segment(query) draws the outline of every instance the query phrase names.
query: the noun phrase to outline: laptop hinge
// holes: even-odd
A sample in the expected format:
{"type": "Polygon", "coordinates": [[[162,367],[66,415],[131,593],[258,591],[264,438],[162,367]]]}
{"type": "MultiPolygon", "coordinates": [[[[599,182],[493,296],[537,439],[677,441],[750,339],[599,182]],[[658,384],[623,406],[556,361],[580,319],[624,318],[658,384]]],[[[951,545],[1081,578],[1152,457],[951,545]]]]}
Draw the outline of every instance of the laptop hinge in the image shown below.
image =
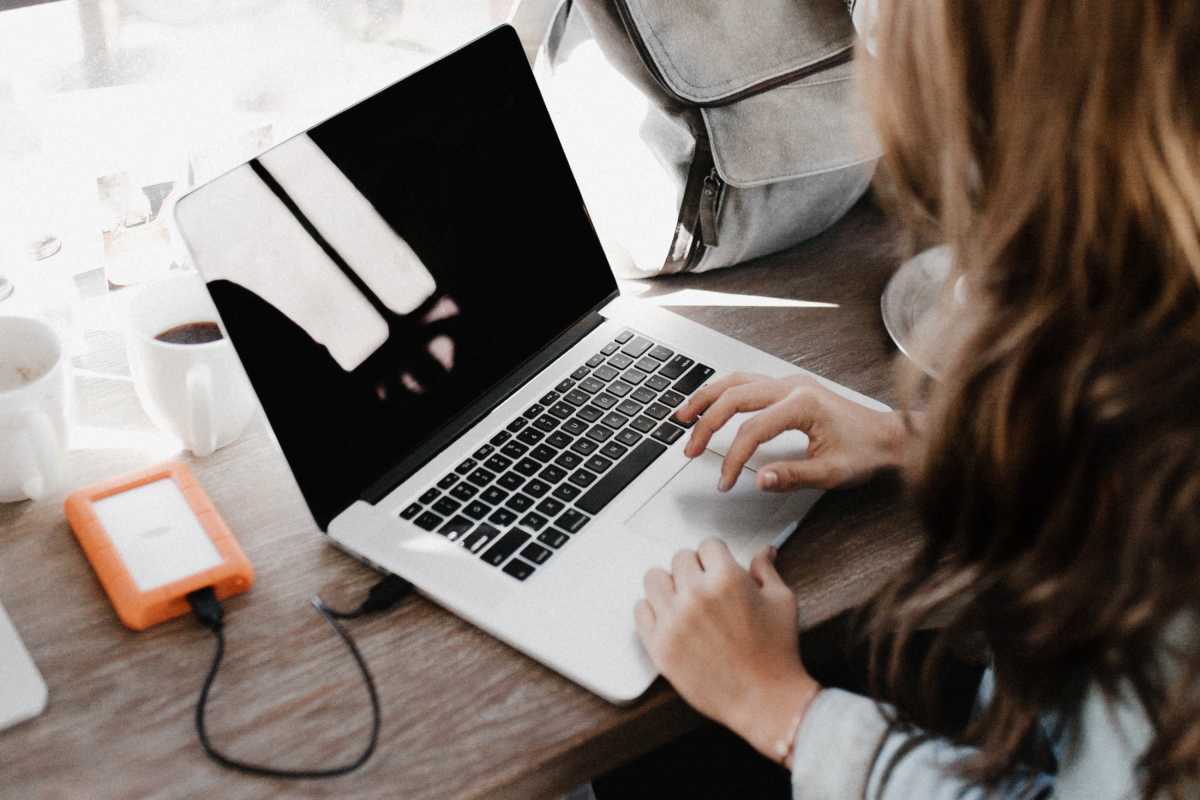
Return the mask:
{"type": "Polygon", "coordinates": [[[605,321],[599,312],[619,295],[615,289],[600,303],[591,309],[577,322],[498,382],[478,400],[446,424],[363,492],[361,499],[372,504],[377,504],[399,485],[497,407],[515,391],[524,385],[605,321]]]}

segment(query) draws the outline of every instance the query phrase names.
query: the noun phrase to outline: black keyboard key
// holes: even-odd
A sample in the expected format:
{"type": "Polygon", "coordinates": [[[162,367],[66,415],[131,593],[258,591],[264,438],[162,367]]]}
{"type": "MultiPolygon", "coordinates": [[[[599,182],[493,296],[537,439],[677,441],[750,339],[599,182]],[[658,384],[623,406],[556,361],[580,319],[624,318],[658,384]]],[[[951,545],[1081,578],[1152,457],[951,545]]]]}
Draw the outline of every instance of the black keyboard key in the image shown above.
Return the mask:
{"type": "Polygon", "coordinates": [[[586,404],[590,400],[590,395],[582,391],[575,389],[565,395],[564,400],[576,407],[586,404]]]}
{"type": "Polygon", "coordinates": [[[411,520],[419,514],[421,510],[421,505],[417,503],[413,503],[400,512],[400,518],[407,520],[411,520]]]}
{"type": "Polygon", "coordinates": [[[603,416],[603,412],[595,406],[588,405],[578,411],[578,417],[590,423],[597,421],[603,416]]]}
{"type": "Polygon", "coordinates": [[[586,488],[596,481],[597,476],[581,468],[572,474],[569,479],[573,483],[581,487],[586,488]]]}
{"type": "Polygon", "coordinates": [[[531,542],[524,547],[519,554],[521,557],[535,564],[540,565],[545,563],[552,555],[552,551],[536,543],[531,542]]]}
{"type": "Polygon", "coordinates": [[[511,422],[506,426],[507,431],[514,433],[521,431],[528,424],[528,420],[522,417],[518,417],[511,422]]]}
{"type": "Polygon", "coordinates": [[[603,473],[612,466],[612,461],[602,456],[596,455],[587,460],[584,466],[588,469],[597,473],[603,473]]]}
{"type": "Polygon", "coordinates": [[[523,416],[527,419],[532,421],[541,414],[545,410],[543,406],[539,404],[535,404],[523,412],[523,416]]]}
{"type": "Polygon", "coordinates": [[[494,472],[502,472],[512,465],[513,459],[500,455],[494,455],[485,462],[484,467],[494,472]]]}
{"type": "Polygon", "coordinates": [[[568,433],[573,436],[581,435],[587,428],[587,422],[578,418],[574,418],[567,421],[559,429],[568,433]]]}
{"type": "Polygon", "coordinates": [[[654,401],[657,396],[656,392],[651,390],[645,386],[640,386],[630,396],[632,400],[636,400],[639,404],[645,404],[654,401]]]}
{"type": "Polygon", "coordinates": [[[657,423],[651,418],[644,416],[639,416],[630,423],[630,427],[642,433],[648,433],[654,429],[657,423]]]}
{"type": "Polygon", "coordinates": [[[640,384],[647,379],[648,375],[640,370],[635,368],[631,368],[622,375],[622,380],[632,386],[640,384]]]}
{"type": "Polygon", "coordinates": [[[476,500],[467,505],[463,512],[467,516],[475,520],[482,520],[491,510],[488,505],[480,501],[476,500]]]}
{"type": "Polygon", "coordinates": [[[497,508],[488,518],[489,521],[503,527],[513,524],[517,518],[517,514],[506,508],[497,508]]]}
{"type": "Polygon", "coordinates": [[[541,468],[541,463],[531,458],[526,457],[519,462],[514,467],[515,471],[527,477],[535,475],[541,468]]]}
{"type": "Polygon", "coordinates": [[[669,391],[662,394],[659,398],[659,402],[664,404],[672,408],[679,406],[685,399],[685,397],[677,392],[673,391],[669,391]]]}
{"type": "Polygon", "coordinates": [[[621,444],[614,442],[610,442],[600,449],[600,453],[607,458],[614,460],[618,460],[624,456],[628,451],[627,447],[621,444]]]}
{"type": "Polygon", "coordinates": [[[606,427],[599,425],[594,425],[587,433],[587,437],[597,442],[603,443],[613,436],[613,431],[606,427]]]}
{"type": "Polygon", "coordinates": [[[641,435],[635,430],[631,428],[627,428],[618,433],[616,440],[622,444],[628,446],[635,446],[641,439],[641,435]]]}
{"type": "Polygon", "coordinates": [[[605,356],[608,356],[616,352],[620,346],[620,342],[613,341],[606,345],[601,349],[601,353],[605,356]]]}
{"type": "Polygon", "coordinates": [[[520,433],[517,437],[519,441],[528,445],[536,445],[546,436],[542,431],[531,428],[527,428],[520,433]]]}
{"type": "Polygon", "coordinates": [[[523,512],[530,508],[535,503],[532,499],[525,495],[520,493],[515,493],[505,502],[505,506],[519,512],[523,512]]]}
{"type": "Polygon", "coordinates": [[[570,448],[574,452],[584,456],[589,455],[597,449],[598,445],[593,441],[585,438],[575,441],[570,448]]]}
{"type": "Polygon", "coordinates": [[[602,424],[614,430],[618,430],[623,427],[629,422],[629,417],[621,413],[613,412],[603,417],[602,424]]]}
{"type": "Polygon", "coordinates": [[[550,391],[539,400],[539,404],[547,408],[559,400],[560,394],[555,391],[550,391]]]}
{"type": "Polygon", "coordinates": [[[541,416],[534,421],[533,425],[537,428],[544,432],[549,432],[554,430],[560,424],[560,420],[553,416],[547,414],[541,416]]]}
{"type": "Polygon", "coordinates": [[[494,452],[494,448],[489,444],[485,444],[478,449],[473,455],[473,459],[480,461],[484,460],[494,452]]]}
{"type": "Polygon", "coordinates": [[[461,507],[461,503],[448,497],[441,497],[430,509],[443,516],[447,516],[454,513],[461,507]]]}
{"type": "Polygon", "coordinates": [[[477,466],[477,462],[472,459],[468,459],[462,463],[454,470],[461,475],[465,475],[475,468],[477,466]]]}
{"type": "Polygon", "coordinates": [[[572,440],[572,438],[560,430],[553,433],[546,439],[547,444],[560,450],[568,446],[572,440]]]}
{"type": "Polygon", "coordinates": [[[611,366],[605,365],[594,370],[592,374],[596,379],[607,383],[608,382],[614,379],[620,374],[618,370],[611,367],[611,366]]]}
{"type": "Polygon", "coordinates": [[[570,502],[581,494],[580,488],[568,482],[560,485],[553,492],[554,497],[565,502],[570,502]]]}
{"type": "Polygon", "coordinates": [[[549,465],[540,472],[538,477],[550,484],[555,484],[562,480],[567,476],[567,472],[558,466],[553,465],[549,465]]]}
{"type": "Polygon", "coordinates": [[[646,382],[644,387],[659,392],[669,388],[671,381],[658,374],[651,376],[646,382]]]}
{"type": "Polygon", "coordinates": [[[525,481],[524,477],[512,472],[507,472],[497,481],[498,485],[509,491],[514,491],[519,488],[525,481]]]}
{"type": "Polygon", "coordinates": [[[707,379],[714,374],[714,369],[703,364],[696,364],[686,375],[674,384],[673,390],[684,395],[689,395],[701,387],[707,379]]]}
{"type": "Polygon", "coordinates": [[[530,511],[521,521],[522,525],[534,531],[539,531],[547,525],[549,521],[546,517],[536,512],[530,511]]]}
{"type": "Polygon", "coordinates": [[[443,518],[431,512],[427,511],[421,514],[413,521],[415,525],[428,531],[432,531],[443,522],[443,518]]]}
{"type": "Polygon", "coordinates": [[[493,566],[498,566],[527,542],[531,539],[530,534],[514,529],[503,535],[483,554],[482,559],[493,566]]]}
{"type": "MultiPolygon", "coordinates": [[[[491,505],[498,505],[504,501],[509,493],[495,486],[491,486],[482,493],[481,498],[482,501],[491,505]]],[[[503,483],[503,477],[500,482],[503,483]]]]}
{"type": "Polygon", "coordinates": [[[563,513],[555,522],[555,526],[572,534],[579,532],[586,524],[590,519],[576,510],[570,509],[563,513]]]}
{"type": "Polygon", "coordinates": [[[575,406],[565,402],[560,401],[552,406],[549,413],[561,420],[567,419],[575,413],[575,406]]]}
{"type": "Polygon", "coordinates": [[[478,486],[483,487],[490,483],[496,478],[496,474],[489,470],[480,467],[468,476],[468,480],[478,486]]]}
{"type": "Polygon", "coordinates": [[[636,364],[637,369],[646,373],[652,373],[656,371],[660,365],[657,361],[647,356],[639,360],[636,364]]]}
{"type": "Polygon", "coordinates": [[[431,488],[421,495],[418,499],[422,504],[427,505],[435,501],[440,496],[440,492],[435,488],[431,488]]]}
{"type": "Polygon", "coordinates": [[[635,358],[639,358],[647,352],[654,344],[650,341],[641,337],[638,337],[628,343],[623,347],[621,352],[635,358]]]}
{"type": "Polygon", "coordinates": [[[557,549],[569,541],[569,537],[564,533],[555,529],[551,529],[542,533],[537,537],[538,541],[548,545],[553,548],[557,549]]]}
{"type": "Polygon", "coordinates": [[[539,513],[549,517],[553,517],[559,514],[565,507],[562,502],[552,497],[546,497],[537,504],[536,509],[539,513]]]}
{"type": "Polygon", "coordinates": [[[630,340],[634,335],[630,330],[625,330],[616,337],[615,341],[619,344],[624,344],[630,340]]]}
{"type": "Polygon", "coordinates": [[[608,364],[618,370],[623,370],[633,364],[635,360],[623,354],[618,354],[613,356],[608,360],[608,364]]]}
{"type": "Polygon", "coordinates": [[[628,417],[635,416],[641,412],[641,406],[629,399],[626,399],[619,404],[616,409],[618,412],[628,417]]]}
{"type": "Polygon", "coordinates": [[[489,442],[495,446],[500,446],[507,442],[511,437],[512,434],[506,430],[496,433],[489,442]]]}
{"type": "Polygon", "coordinates": [[[570,470],[576,468],[582,461],[582,457],[572,452],[566,451],[561,453],[555,458],[554,463],[566,469],[570,470]]]}
{"type": "Polygon", "coordinates": [[[545,444],[540,444],[532,451],[531,456],[539,461],[546,463],[550,462],[557,455],[557,451],[553,448],[545,444]]]}
{"type": "Polygon", "coordinates": [[[533,479],[526,484],[523,490],[535,499],[540,498],[550,491],[550,485],[539,479],[533,479]]]}
{"type": "Polygon", "coordinates": [[[575,384],[574,380],[570,378],[566,378],[555,387],[555,391],[561,394],[567,392],[573,388],[575,384]]]}
{"type": "Polygon", "coordinates": [[[475,554],[479,552],[501,532],[498,529],[487,523],[481,523],[466,537],[460,542],[466,549],[475,554]]]}
{"type": "Polygon", "coordinates": [[[529,446],[519,442],[509,442],[501,449],[501,453],[508,458],[515,459],[522,457],[529,451],[529,446]]]}
{"type": "Polygon", "coordinates": [[[581,389],[589,394],[595,394],[603,390],[605,385],[600,381],[592,377],[587,378],[579,384],[581,389]]]}
{"type": "Polygon", "coordinates": [[[502,568],[503,572],[520,581],[526,580],[529,576],[533,574],[535,568],[526,562],[518,558],[514,558],[502,568]]]}
{"type": "Polygon", "coordinates": [[[658,375],[669,380],[674,380],[683,374],[695,363],[692,359],[680,354],[659,369],[658,375]]]}
{"type": "Polygon", "coordinates": [[[668,422],[664,422],[652,435],[652,438],[660,441],[666,444],[671,444],[678,440],[685,430],[668,422]]]}
{"type": "Polygon", "coordinates": [[[618,399],[607,393],[602,393],[593,398],[594,405],[604,410],[610,409],[618,403],[618,399]]]}
{"type": "Polygon", "coordinates": [[[448,474],[441,479],[438,483],[437,486],[443,490],[448,489],[456,483],[458,479],[455,474],[448,474]]]}
{"type": "Polygon", "coordinates": [[[652,404],[645,409],[645,414],[657,420],[661,420],[666,418],[670,412],[670,409],[666,406],[656,402],[652,404]]]}
{"type": "Polygon", "coordinates": [[[671,358],[674,354],[672,350],[660,345],[651,349],[648,354],[651,357],[659,361],[665,361],[671,358]]]}
{"type": "Polygon", "coordinates": [[[438,532],[445,536],[452,541],[456,541],[467,534],[475,525],[475,522],[460,516],[456,516],[440,528],[438,532]]]}
{"type": "MultiPolygon", "coordinates": [[[[576,501],[576,506],[583,511],[593,515],[600,512],[609,502],[636,478],[667,449],[663,444],[649,439],[643,441],[586,493],[576,501]]],[[[559,525],[565,529],[571,530],[563,525],[560,518],[559,525]]]]}
{"type": "Polygon", "coordinates": [[[598,355],[588,360],[586,366],[582,366],[570,374],[572,379],[578,381],[586,377],[589,373],[591,368],[603,363],[603,357],[598,355]]]}
{"type": "Polygon", "coordinates": [[[623,397],[627,395],[633,390],[633,386],[619,379],[608,386],[608,391],[612,394],[618,397],[623,397]]]}
{"type": "Polygon", "coordinates": [[[477,487],[467,482],[461,482],[450,491],[450,495],[461,501],[469,501],[480,491],[477,487]]]}

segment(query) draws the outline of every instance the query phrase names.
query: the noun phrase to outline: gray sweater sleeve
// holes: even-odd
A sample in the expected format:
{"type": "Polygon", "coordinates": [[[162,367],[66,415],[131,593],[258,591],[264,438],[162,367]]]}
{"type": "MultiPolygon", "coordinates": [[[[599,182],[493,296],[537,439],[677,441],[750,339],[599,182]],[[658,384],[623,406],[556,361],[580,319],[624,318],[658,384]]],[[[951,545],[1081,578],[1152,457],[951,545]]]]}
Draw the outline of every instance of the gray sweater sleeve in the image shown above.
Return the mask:
{"type": "Polygon", "coordinates": [[[1137,797],[1136,763],[1152,735],[1148,723],[1138,709],[1127,700],[1112,705],[1097,690],[1088,695],[1080,716],[1076,739],[1067,745],[1057,778],[1030,773],[1015,775],[997,795],[990,795],[954,774],[953,765],[971,752],[940,739],[929,739],[916,746],[896,762],[886,783],[883,779],[894,754],[912,739],[913,733],[888,732],[888,724],[875,701],[835,689],[825,689],[816,697],[797,733],[792,766],[793,795],[798,800],[906,800],[917,797],[929,800],[982,800],[986,797],[1020,800],[1053,796],[1062,800],[1125,800],[1137,797]]]}

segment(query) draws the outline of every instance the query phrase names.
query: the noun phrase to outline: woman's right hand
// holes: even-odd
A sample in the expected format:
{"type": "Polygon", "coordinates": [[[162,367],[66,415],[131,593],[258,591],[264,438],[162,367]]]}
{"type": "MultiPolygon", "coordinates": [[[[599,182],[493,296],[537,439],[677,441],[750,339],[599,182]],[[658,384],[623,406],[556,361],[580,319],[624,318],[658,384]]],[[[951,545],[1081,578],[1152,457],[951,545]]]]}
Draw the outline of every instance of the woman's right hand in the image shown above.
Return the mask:
{"type": "Polygon", "coordinates": [[[908,432],[899,412],[878,412],[832,392],[807,375],[777,378],[735,372],[703,388],[678,410],[676,416],[685,423],[700,415],[684,451],[691,459],[703,453],[713,435],[737,413],[758,412],[741,425],[723,462],[720,491],[727,491],[734,485],[744,466],[759,446],[787,430],[800,430],[809,436],[807,458],[768,464],[757,471],[757,485],[761,490],[779,492],[805,488],[836,488],[862,483],[878,471],[901,465],[908,432]]]}

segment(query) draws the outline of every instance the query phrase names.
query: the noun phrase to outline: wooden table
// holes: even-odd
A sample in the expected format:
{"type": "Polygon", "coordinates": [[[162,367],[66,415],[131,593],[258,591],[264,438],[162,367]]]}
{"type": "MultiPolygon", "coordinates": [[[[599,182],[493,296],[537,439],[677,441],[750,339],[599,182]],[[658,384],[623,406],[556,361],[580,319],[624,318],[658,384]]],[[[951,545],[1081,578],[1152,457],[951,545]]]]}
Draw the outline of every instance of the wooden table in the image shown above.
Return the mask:
{"type": "MultiPolygon", "coordinates": [[[[277,795],[430,798],[551,796],[695,728],[700,719],[661,681],[633,708],[615,708],[422,599],[413,597],[390,613],[350,624],[377,679],[384,711],[379,751],[361,771],[334,781],[287,784],[225,772],[202,755],[193,730],[193,708],[214,647],[211,635],[187,618],[134,634],[119,624],[63,518],[61,495],[43,502],[0,505],[0,596],[49,684],[50,704],[44,716],[0,734],[0,795],[7,797],[267,797],[277,795]]],[[[357,671],[340,643],[307,604],[313,593],[346,608],[356,603],[378,576],[323,542],[282,459],[260,424],[240,441],[192,465],[258,570],[255,589],[227,603],[228,654],[209,709],[213,740],[244,759],[299,766],[347,761],[361,749],[369,724],[368,703],[357,671]]],[[[792,250],[739,269],[654,282],[650,296],[687,288],[828,302],[837,308],[680,307],[679,313],[889,403],[894,401],[890,370],[894,352],[880,320],[879,297],[896,261],[891,230],[878,210],[864,202],[828,234],[792,250]]],[[[780,555],[780,570],[798,593],[802,622],[808,627],[864,600],[914,548],[919,531],[893,480],[823,497],[780,555]]],[[[88,424],[135,432],[150,430],[127,383],[80,378],[81,411],[88,424]]],[[[137,450],[78,450],[71,455],[72,487],[146,465],[148,455],[137,450]]],[[[96,357],[123,364],[118,341],[96,357]]]]}

